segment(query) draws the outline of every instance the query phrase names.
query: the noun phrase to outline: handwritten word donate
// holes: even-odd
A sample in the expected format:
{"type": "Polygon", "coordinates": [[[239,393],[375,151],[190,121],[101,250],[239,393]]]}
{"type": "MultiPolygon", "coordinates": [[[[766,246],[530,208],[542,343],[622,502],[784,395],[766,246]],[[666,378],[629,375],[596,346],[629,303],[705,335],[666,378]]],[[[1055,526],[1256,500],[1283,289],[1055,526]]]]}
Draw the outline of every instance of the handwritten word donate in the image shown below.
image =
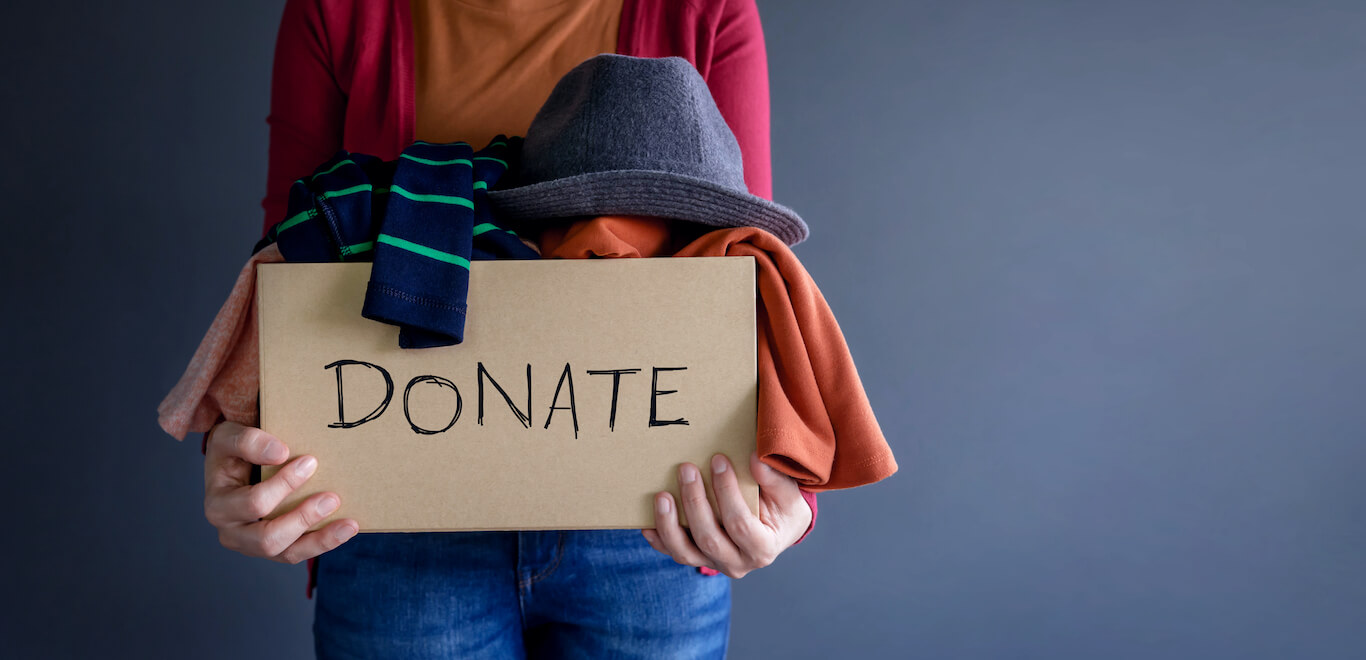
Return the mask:
{"type": "MultiPolygon", "coordinates": [[[[336,370],[338,422],[327,424],[329,428],[347,429],[357,427],[377,419],[385,413],[393,399],[395,384],[390,372],[378,364],[359,360],[343,359],[328,364],[323,368],[336,370]],[[385,384],[383,399],[365,415],[353,420],[348,420],[343,371],[349,367],[354,379],[356,368],[364,368],[363,374],[382,376],[385,384]]],[[[403,389],[403,406],[405,419],[415,433],[429,435],[445,432],[459,421],[464,405],[460,388],[451,380],[440,376],[428,374],[412,377],[403,389]],[[423,384],[431,384],[450,391],[448,407],[451,413],[449,422],[440,428],[425,428],[414,421],[410,403],[410,396],[415,387],[423,384]]],[[[475,380],[477,384],[477,425],[485,425],[485,382],[493,387],[524,428],[532,428],[532,364],[526,365],[526,408],[519,407],[480,361],[476,366],[475,380]]],[[[558,410],[568,411],[576,439],[579,432],[578,412],[574,390],[573,369],[569,363],[565,363],[558,380],[542,428],[548,430],[558,410]],[[560,405],[562,393],[568,404],[560,405]]],[[[648,426],[689,425],[688,421],[682,418],[663,420],[658,418],[657,400],[678,390],[659,390],[660,372],[684,371],[687,367],[651,367],[650,401],[648,426]]],[[[640,373],[640,368],[585,370],[588,376],[612,376],[612,392],[608,422],[610,431],[614,431],[622,377],[640,373]]]]}

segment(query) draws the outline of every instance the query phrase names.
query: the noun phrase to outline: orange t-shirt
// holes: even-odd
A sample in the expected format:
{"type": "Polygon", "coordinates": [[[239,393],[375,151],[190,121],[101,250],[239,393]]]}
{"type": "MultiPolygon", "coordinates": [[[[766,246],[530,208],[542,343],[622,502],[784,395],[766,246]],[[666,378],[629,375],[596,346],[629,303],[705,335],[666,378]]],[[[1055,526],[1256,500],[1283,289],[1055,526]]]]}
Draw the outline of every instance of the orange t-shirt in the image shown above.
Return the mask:
{"type": "Polygon", "coordinates": [[[412,0],[416,77],[416,139],[436,142],[465,141],[479,149],[498,134],[524,136],[536,112],[548,97],[556,82],[573,67],[596,54],[616,52],[622,0],[412,0]]]}

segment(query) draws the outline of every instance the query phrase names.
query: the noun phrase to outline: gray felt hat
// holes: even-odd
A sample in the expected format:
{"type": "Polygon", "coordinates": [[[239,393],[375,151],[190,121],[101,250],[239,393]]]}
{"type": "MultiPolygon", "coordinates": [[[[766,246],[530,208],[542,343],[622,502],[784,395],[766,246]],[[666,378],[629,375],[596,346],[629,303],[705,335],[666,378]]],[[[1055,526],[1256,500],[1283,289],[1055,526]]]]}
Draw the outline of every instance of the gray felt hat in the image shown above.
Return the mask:
{"type": "Polygon", "coordinates": [[[793,210],[747,192],[740,148],[697,70],[685,58],[641,58],[604,53],[584,61],[561,78],[535,117],[525,136],[515,187],[489,191],[488,199],[500,217],[520,220],[613,214],[664,217],[723,227],[755,226],[769,231],[791,246],[808,237],[808,227],[793,210]]]}

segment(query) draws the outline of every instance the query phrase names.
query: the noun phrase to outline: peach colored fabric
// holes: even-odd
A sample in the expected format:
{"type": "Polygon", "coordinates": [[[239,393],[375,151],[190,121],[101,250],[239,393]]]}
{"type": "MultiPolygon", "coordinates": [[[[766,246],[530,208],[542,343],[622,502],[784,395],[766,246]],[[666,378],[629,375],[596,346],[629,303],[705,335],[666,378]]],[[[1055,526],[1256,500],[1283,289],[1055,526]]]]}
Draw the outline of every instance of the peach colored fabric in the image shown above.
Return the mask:
{"type": "Polygon", "coordinates": [[[699,226],[654,218],[605,216],[548,226],[540,235],[543,258],[643,257],[662,256],[752,256],[756,260],[758,293],[757,344],[759,387],[757,449],[764,462],[797,480],[806,491],[819,492],[871,484],[892,475],[898,467],[875,417],[837,321],[818,288],[793,252],[774,235],[756,228],[721,229],[701,233],[699,226]]]}
{"type": "Polygon", "coordinates": [[[240,271],[233,289],[219,311],[179,381],[157,408],[160,427],[178,440],[183,440],[189,432],[206,432],[220,417],[254,427],[258,422],[259,359],[257,325],[254,303],[256,264],[284,261],[276,245],[270,245],[251,257],[240,271]]]}

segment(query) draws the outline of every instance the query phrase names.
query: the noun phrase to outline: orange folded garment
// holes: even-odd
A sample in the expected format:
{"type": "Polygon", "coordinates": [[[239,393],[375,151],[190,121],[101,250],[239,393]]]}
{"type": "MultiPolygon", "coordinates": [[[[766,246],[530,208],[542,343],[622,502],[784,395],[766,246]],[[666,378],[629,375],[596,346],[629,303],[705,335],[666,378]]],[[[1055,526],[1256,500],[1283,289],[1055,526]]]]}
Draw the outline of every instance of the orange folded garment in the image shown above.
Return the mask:
{"type": "Polygon", "coordinates": [[[813,279],[787,245],[768,232],[752,227],[720,229],[647,217],[604,216],[567,223],[549,224],[541,233],[539,242],[543,258],[586,258],[754,256],[758,288],[757,355],[759,385],[757,450],[764,462],[797,480],[805,490],[816,492],[857,487],[882,480],[897,471],[897,465],[875,417],[837,321],[813,279]]]}

